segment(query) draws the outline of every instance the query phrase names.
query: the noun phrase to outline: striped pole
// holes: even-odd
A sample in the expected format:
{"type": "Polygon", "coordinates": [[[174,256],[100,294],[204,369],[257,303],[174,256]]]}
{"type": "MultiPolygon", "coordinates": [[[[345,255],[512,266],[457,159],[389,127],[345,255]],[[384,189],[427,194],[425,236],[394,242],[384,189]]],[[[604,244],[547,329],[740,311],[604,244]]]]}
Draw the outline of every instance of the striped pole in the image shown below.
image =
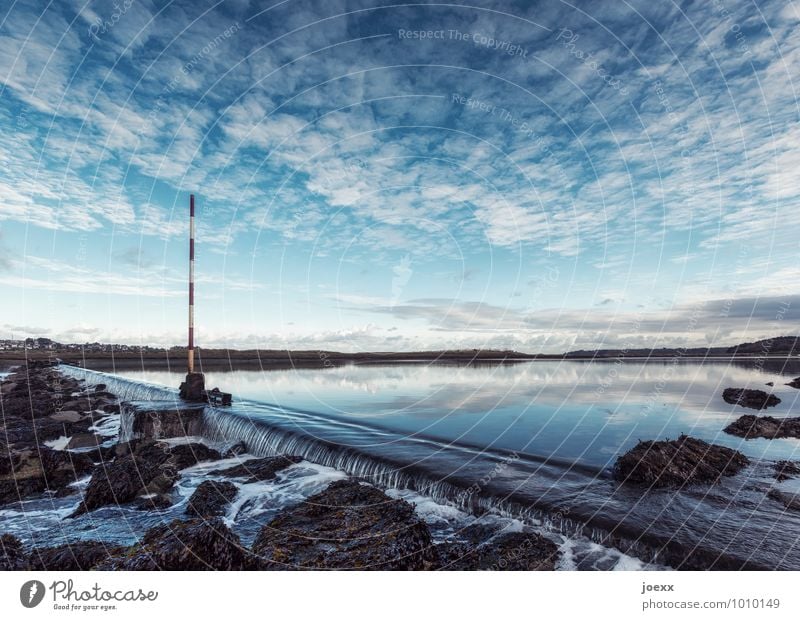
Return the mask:
{"type": "Polygon", "coordinates": [[[188,373],[194,373],[194,263],[195,211],[194,195],[190,194],[190,227],[189,231],[190,235],[189,254],[189,317],[188,340],[188,373]]]}

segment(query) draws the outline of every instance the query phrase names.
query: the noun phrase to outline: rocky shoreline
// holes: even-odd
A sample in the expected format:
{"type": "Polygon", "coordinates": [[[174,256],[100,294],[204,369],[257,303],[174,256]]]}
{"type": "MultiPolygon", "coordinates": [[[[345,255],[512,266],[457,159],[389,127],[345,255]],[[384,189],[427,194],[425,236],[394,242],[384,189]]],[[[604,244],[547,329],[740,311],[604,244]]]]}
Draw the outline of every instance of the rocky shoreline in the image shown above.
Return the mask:
{"type": "Polygon", "coordinates": [[[164,519],[131,545],[121,545],[98,537],[52,546],[26,545],[0,528],[0,570],[296,570],[300,569],[417,570],[553,570],[559,558],[559,547],[551,540],[531,531],[499,531],[488,526],[475,536],[454,542],[434,542],[428,527],[406,500],[393,498],[368,483],[353,479],[339,480],[263,522],[253,543],[246,546],[222,516],[237,498],[240,484],[268,482],[303,460],[292,455],[257,458],[245,455],[246,446],[232,446],[224,453],[201,442],[176,443],[148,436],[158,424],[147,413],[138,422],[139,438],[118,442],[120,402],[102,386],[88,387],[47,364],[33,362],[15,371],[2,382],[3,425],[0,433],[0,508],[34,498],[75,496],[75,509],[60,522],[66,530],[82,516],[105,507],[128,506],[157,515],[174,504],[175,488],[187,468],[226,460],[226,465],[209,470],[208,478],[193,491],[181,519],[164,519]]]}

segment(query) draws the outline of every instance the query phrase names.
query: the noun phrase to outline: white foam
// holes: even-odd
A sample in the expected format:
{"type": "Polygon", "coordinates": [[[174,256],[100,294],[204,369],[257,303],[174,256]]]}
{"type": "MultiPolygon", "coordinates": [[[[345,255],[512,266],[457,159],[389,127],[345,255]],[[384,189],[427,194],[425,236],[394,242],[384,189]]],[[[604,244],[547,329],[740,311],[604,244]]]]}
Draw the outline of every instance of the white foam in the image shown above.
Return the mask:
{"type": "Polygon", "coordinates": [[[57,439],[53,440],[45,441],[44,445],[54,450],[58,450],[60,451],[65,450],[71,438],[72,437],[62,436],[57,439]]]}

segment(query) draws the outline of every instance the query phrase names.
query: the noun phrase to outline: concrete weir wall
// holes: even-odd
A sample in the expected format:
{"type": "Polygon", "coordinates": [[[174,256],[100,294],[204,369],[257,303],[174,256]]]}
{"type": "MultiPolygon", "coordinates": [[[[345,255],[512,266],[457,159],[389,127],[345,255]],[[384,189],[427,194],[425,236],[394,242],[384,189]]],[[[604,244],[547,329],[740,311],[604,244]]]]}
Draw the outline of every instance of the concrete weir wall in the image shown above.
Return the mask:
{"type": "Polygon", "coordinates": [[[133,401],[123,403],[121,407],[120,434],[120,441],[127,441],[144,438],[157,439],[166,439],[196,435],[200,434],[205,405],[201,403],[197,404],[184,404],[177,401],[133,401]]]}

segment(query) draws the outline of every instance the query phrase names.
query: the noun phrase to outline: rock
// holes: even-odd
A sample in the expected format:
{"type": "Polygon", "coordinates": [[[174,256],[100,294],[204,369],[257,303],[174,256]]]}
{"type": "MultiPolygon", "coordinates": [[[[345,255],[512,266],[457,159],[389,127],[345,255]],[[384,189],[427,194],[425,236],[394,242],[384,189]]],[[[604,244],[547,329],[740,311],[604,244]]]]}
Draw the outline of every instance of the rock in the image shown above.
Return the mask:
{"type": "Polygon", "coordinates": [[[774,382],[768,382],[764,385],[771,387],[774,387],[774,382]]]}
{"type": "Polygon", "coordinates": [[[136,503],[136,509],[142,511],[151,510],[158,511],[170,508],[173,504],[172,499],[169,495],[163,494],[154,494],[140,497],[136,503]]]}
{"type": "Polygon", "coordinates": [[[83,500],[71,517],[75,517],[87,512],[106,505],[117,505],[130,502],[146,488],[155,478],[171,469],[167,463],[169,455],[164,444],[146,444],[135,452],[98,467],[95,471],[85,493],[83,500]]]}
{"type": "Polygon", "coordinates": [[[728,403],[754,409],[764,409],[770,407],[775,406],[782,401],[774,395],[761,390],[733,388],[726,388],[723,392],[723,399],[728,403]]]}
{"type": "Polygon", "coordinates": [[[253,546],[253,551],[270,569],[327,569],[418,570],[437,566],[438,560],[427,526],[414,513],[414,508],[407,502],[389,497],[374,487],[351,480],[336,481],[323,491],[309,498],[298,506],[285,510],[263,528],[258,535],[253,546]]]}
{"type": "Polygon", "coordinates": [[[92,433],[78,433],[71,436],[66,448],[70,450],[85,448],[98,448],[106,439],[105,437],[92,433]]]}
{"type": "Polygon", "coordinates": [[[25,570],[27,562],[21,541],[15,537],[9,534],[0,535],[0,571],[12,571],[25,570]]]}
{"type": "Polygon", "coordinates": [[[34,548],[29,555],[28,570],[45,570],[54,571],[77,570],[90,570],[98,564],[124,552],[126,548],[108,543],[97,541],[74,541],[61,546],[46,548],[34,548]]]}
{"type": "Polygon", "coordinates": [[[466,544],[452,543],[437,546],[441,568],[452,570],[519,570],[552,571],[559,556],[558,545],[537,534],[517,532],[500,535],[488,542],[481,544],[476,548],[466,544]]]}
{"type": "Polygon", "coordinates": [[[48,490],[58,490],[81,479],[94,469],[94,464],[89,454],[53,450],[45,447],[40,447],[38,455],[46,478],[46,486],[48,490]]]}
{"type": "Polygon", "coordinates": [[[197,488],[190,498],[186,510],[187,515],[206,518],[224,515],[227,507],[233,500],[238,493],[238,487],[231,482],[204,481],[197,488]]]}
{"type": "Polygon", "coordinates": [[[722,476],[732,476],[749,464],[747,457],[735,450],[705,442],[682,434],[676,441],[648,441],[640,443],[616,461],[613,474],[615,479],[621,482],[643,485],[654,488],[669,487],[678,487],[688,484],[712,484],[718,482],[722,476]]]}
{"type": "Polygon", "coordinates": [[[94,385],[94,389],[93,387],[95,393],[100,392],[105,392],[107,388],[107,386],[108,385],[100,383],[102,384],[98,384],[94,385]]]}
{"type": "Polygon", "coordinates": [[[193,443],[189,444],[180,444],[170,449],[170,457],[177,469],[184,469],[205,461],[219,460],[221,457],[220,453],[216,450],[200,443],[193,443]]]}
{"type": "Polygon", "coordinates": [[[199,434],[202,422],[203,408],[195,406],[158,408],[159,409],[143,409],[137,406],[128,405],[123,415],[131,417],[130,426],[133,437],[151,439],[165,439],[191,436],[199,434]]]}
{"type": "Polygon", "coordinates": [[[140,543],[127,550],[124,556],[116,557],[95,567],[100,570],[245,570],[255,567],[250,554],[242,545],[238,537],[218,518],[183,521],[176,520],[149,530],[140,543]]]}
{"type": "Polygon", "coordinates": [[[176,470],[169,467],[162,467],[159,473],[139,491],[138,495],[164,494],[171,490],[175,483],[180,477],[176,470]]]}
{"type": "Polygon", "coordinates": [[[286,468],[303,460],[300,456],[283,456],[279,456],[251,459],[232,467],[211,472],[211,475],[219,475],[229,477],[238,477],[248,478],[243,482],[246,484],[261,481],[271,480],[275,478],[277,472],[286,468]]]}
{"type": "Polygon", "coordinates": [[[786,460],[775,462],[773,467],[776,472],[774,476],[779,482],[787,480],[792,478],[800,473],[800,466],[798,463],[786,460]]]}
{"type": "Polygon", "coordinates": [[[797,377],[785,385],[795,388],[800,389],[800,377],[797,377]]]}
{"type": "Polygon", "coordinates": [[[767,494],[769,498],[780,502],[788,509],[794,511],[800,511],[800,495],[784,493],[775,489],[771,489],[767,494]]]}
{"type": "Polygon", "coordinates": [[[500,532],[503,526],[500,524],[491,522],[485,523],[478,521],[462,529],[458,532],[459,536],[473,545],[478,545],[487,541],[500,532]]]}
{"type": "Polygon", "coordinates": [[[8,462],[11,469],[4,475],[0,475],[0,504],[16,501],[40,494],[46,491],[57,492],[61,495],[69,493],[68,485],[78,480],[94,468],[91,459],[85,455],[53,450],[42,445],[36,450],[28,450],[17,452],[8,462]]]}
{"type": "MultiPolygon", "coordinates": [[[[220,455],[217,451],[199,443],[185,444],[172,447],[166,443],[149,440],[136,440],[116,445],[115,452],[119,456],[112,462],[96,468],[87,489],[82,503],[70,517],[74,517],[103,506],[124,504],[133,501],[137,497],[155,494],[164,495],[170,490],[179,476],[178,471],[202,461],[219,459],[220,455]]],[[[150,504],[140,502],[139,508],[150,504]]]]}
{"type": "Polygon", "coordinates": [[[226,449],[222,453],[222,458],[227,459],[244,454],[248,451],[244,441],[240,441],[235,443],[226,449]]]}
{"type": "Polygon", "coordinates": [[[83,415],[77,411],[71,410],[63,410],[59,412],[50,416],[51,419],[62,422],[66,422],[75,423],[80,421],[83,419],[83,415]]]}
{"type": "Polygon", "coordinates": [[[790,418],[776,418],[769,416],[760,417],[752,415],[743,415],[723,430],[729,434],[749,439],[754,438],[765,438],[769,439],[784,438],[800,438],[800,417],[790,418]]]}

